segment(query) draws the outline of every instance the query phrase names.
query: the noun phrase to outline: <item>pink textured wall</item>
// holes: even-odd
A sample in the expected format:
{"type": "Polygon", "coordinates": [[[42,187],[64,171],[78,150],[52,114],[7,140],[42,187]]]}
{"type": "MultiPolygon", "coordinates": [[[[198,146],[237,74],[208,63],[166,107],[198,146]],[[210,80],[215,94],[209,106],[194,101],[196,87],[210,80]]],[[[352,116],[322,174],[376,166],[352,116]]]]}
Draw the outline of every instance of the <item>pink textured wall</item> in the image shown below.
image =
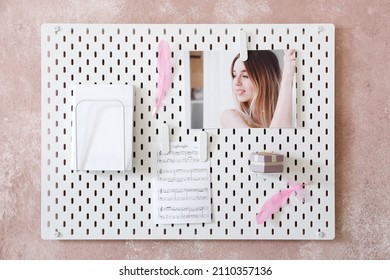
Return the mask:
{"type": "Polygon", "coordinates": [[[390,34],[387,29],[390,21],[390,0],[368,0],[346,1],[341,0],[295,1],[248,0],[186,1],[177,0],[151,1],[147,5],[145,1],[105,0],[93,1],[37,0],[0,0],[0,259],[390,259],[390,158],[388,150],[390,146],[390,34]],[[42,241],[40,235],[40,24],[51,23],[237,23],[334,23],[336,28],[336,240],[330,241],[42,241]]]}

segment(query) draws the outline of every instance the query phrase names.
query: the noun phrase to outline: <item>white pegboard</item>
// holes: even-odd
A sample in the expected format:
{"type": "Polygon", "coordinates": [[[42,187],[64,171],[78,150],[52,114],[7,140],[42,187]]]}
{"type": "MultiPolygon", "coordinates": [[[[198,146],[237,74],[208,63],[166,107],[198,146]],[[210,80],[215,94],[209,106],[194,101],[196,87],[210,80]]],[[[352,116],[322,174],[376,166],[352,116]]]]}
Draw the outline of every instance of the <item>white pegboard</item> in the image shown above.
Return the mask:
{"type": "Polygon", "coordinates": [[[333,239],[335,234],[334,117],[334,26],[329,24],[275,25],[144,25],[44,24],[41,31],[42,63],[42,138],[41,230],[43,239],[333,239]],[[212,222],[203,224],[155,225],[152,218],[152,182],[156,172],[153,168],[154,152],[152,143],[161,142],[160,127],[165,121],[171,128],[171,141],[189,142],[198,140],[199,131],[185,128],[185,109],[183,57],[186,50],[239,50],[239,32],[242,28],[248,35],[248,50],[293,48],[297,50],[297,129],[220,129],[208,130],[211,188],[212,222]],[[70,169],[72,118],[72,93],[71,86],[75,84],[131,84],[135,86],[134,120],[133,125],[133,169],[127,172],[75,172],[70,169]],[[160,40],[167,40],[171,47],[174,73],[172,86],[156,119],[152,117],[157,80],[156,67],[157,46],[160,40]],[[303,205],[293,199],[267,222],[261,225],[256,224],[256,215],[267,198],[278,191],[287,187],[287,181],[313,182],[305,187],[306,201],[303,205]],[[278,178],[265,179],[249,172],[248,155],[252,152],[265,150],[285,154],[284,171],[278,178]]]}

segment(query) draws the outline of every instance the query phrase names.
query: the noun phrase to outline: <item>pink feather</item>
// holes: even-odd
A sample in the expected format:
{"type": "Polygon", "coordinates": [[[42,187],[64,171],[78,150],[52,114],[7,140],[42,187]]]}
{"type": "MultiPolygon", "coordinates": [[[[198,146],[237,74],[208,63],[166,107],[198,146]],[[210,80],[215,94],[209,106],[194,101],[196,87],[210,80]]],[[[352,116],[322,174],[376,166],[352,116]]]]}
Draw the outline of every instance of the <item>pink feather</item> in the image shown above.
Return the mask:
{"type": "Polygon", "coordinates": [[[282,207],[286,204],[288,199],[292,193],[296,192],[297,194],[298,199],[303,200],[303,193],[302,186],[301,184],[297,184],[295,185],[294,185],[290,188],[286,189],[275,194],[268,199],[263,206],[260,212],[257,214],[256,219],[258,224],[262,224],[263,223],[268,219],[282,207]]]}
{"type": "Polygon", "coordinates": [[[171,65],[171,53],[169,45],[167,42],[163,40],[159,42],[158,49],[158,58],[157,62],[158,78],[158,87],[156,93],[156,103],[155,107],[153,111],[153,116],[155,116],[159,108],[160,107],[168,89],[170,86],[172,78],[171,65]]]}

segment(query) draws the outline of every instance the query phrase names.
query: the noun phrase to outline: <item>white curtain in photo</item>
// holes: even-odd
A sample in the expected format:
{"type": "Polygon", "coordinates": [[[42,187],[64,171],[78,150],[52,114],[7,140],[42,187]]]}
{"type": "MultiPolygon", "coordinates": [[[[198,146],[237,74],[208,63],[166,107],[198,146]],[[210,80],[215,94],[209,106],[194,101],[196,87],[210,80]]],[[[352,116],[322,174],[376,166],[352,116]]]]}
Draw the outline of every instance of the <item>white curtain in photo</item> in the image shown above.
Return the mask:
{"type": "Polygon", "coordinates": [[[203,124],[204,128],[221,128],[221,123],[220,118],[221,114],[224,110],[234,108],[235,106],[232,94],[232,80],[230,72],[231,63],[236,54],[232,52],[216,51],[203,52],[204,58],[204,86],[203,90],[204,98],[204,103],[203,124]]]}

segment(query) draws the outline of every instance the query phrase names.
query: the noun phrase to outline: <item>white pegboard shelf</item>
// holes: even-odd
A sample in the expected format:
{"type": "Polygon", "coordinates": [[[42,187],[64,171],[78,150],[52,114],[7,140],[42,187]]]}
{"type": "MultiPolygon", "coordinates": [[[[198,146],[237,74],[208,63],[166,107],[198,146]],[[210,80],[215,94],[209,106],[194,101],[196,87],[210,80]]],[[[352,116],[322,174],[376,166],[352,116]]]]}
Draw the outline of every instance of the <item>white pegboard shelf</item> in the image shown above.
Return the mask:
{"type": "Polygon", "coordinates": [[[44,24],[41,31],[42,63],[42,214],[41,232],[44,239],[315,239],[327,240],[333,239],[335,234],[334,125],[334,26],[330,24],[266,25],[259,24],[215,25],[115,25],[75,24],[44,24]],[[152,220],[152,181],[155,171],[152,166],[154,156],[153,143],[160,142],[162,123],[167,122],[171,129],[171,141],[198,141],[199,131],[185,128],[184,121],[185,106],[183,68],[183,51],[196,50],[239,50],[239,31],[243,28],[248,34],[248,49],[282,49],[288,47],[297,49],[297,129],[256,129],[208,130],[212,207],[212,224],[155,225],[152,220]],[[70,169],[72,118],[72,93],[70,89],[73,84],[131,84],[135,86],[133,154],[133,169],[128,172],[75,172],[70,169]],[[298,204],[293,198],[282,210],[264,225],[256,225],[256,215],[266,198],[286,186],[291,179],[300,182],[314,182],[305,188],[308,197],[305,204],[298,204]],[[156,56],[158,41],[163,39],[169,42],[173,54],[174,68],[173,84],[156,119],[152,117],[156,84],[156,56]],[[280,177],[265,180],[249,172],[247,156],[251,153],[263,150],[285,154],[285,170],[280,177]],[[324,29],[319,32],[319,25],[324,29]]]}

